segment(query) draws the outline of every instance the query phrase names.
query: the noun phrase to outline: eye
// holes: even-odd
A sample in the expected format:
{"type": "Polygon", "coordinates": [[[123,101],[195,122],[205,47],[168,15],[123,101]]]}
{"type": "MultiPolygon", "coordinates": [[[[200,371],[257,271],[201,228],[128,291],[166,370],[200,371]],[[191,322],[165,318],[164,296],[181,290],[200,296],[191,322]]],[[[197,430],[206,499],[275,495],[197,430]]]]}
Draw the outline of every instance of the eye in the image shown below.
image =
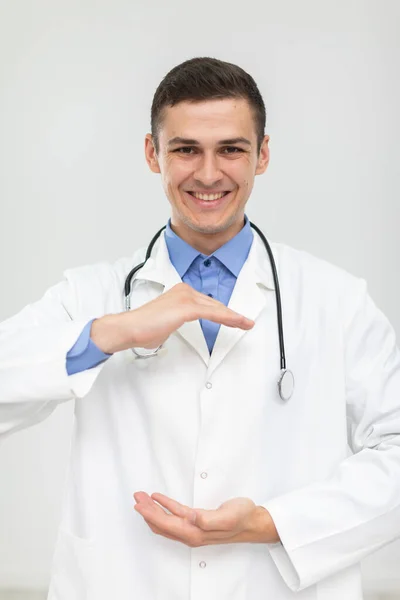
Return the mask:
{"type": "Polygon", "coordinates": [[[232,146],[227,146],[222,149],[222,152],[225,154],[233,154],[243,152],[243,151],[241,148],[232,146]],[[227,151],[229,152],[226,152],[227,151]]]}
{"type": "Polygon", "coordinates": [[[191,154],[190,150],[195,150],[194,148],[189,146],[184,146],[186,147],[181,147],[174,150],[173,152],[177,153],[186,154],[191,154]]]}

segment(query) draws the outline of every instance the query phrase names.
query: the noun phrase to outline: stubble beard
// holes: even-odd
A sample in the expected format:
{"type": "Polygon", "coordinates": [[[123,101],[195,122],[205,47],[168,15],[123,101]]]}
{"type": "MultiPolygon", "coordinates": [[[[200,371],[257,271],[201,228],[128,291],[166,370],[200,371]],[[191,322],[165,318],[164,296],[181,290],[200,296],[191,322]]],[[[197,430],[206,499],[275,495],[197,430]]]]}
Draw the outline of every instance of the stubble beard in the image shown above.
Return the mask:
{"type": "Polygon", "coordinates": [[[233,214],[228,217],[225,221],[217,226],[215,226],[212,224],[206,226],[202,226],[197,224],[191,220],[188,216],[181,213],[180,212],[179,217],[183,224],[193,231],[203,234],[207,234],[209,235],[222,233],[228,229],[236,222],[238,213],[234,212],[233,214]]]}

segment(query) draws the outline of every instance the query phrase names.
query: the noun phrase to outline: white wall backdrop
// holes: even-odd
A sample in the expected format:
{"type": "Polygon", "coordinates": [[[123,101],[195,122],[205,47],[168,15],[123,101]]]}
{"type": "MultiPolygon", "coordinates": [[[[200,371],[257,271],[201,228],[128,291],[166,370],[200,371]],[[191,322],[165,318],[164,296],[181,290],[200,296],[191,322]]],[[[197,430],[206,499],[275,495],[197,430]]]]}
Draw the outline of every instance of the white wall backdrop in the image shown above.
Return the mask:
{"type": "MultiPolygon", "coordinates": [[[[0,0],[0,320],[4,319],[42,295],[45,289],[60,279],[65,268],[133,254],[169,217],[169,206],[156,175],[149,173],[143,155],[144,136],[149,130],[151,98],[160,80],[172,66],[194,56],[212,56],[240,64],[255,77],[267,104],[271,159],[266,175],[258,178],[246,213],[273,239],[309,251],[369,280],[371,294],[400,334],[399,227],[400,52],[399,39],[400,3],[395,0],[269,0],[184,2],[180,0],[146,2],[122,0],[0,0]]],[[[47,421],[10,437],[0,448],[0,587],[46,587],[60,511],[71,427],[72,405],[61,405],[47,421]]],[[[400,542],[395,542],[364,562],[365,589],[399,586],[400,542]]]]}

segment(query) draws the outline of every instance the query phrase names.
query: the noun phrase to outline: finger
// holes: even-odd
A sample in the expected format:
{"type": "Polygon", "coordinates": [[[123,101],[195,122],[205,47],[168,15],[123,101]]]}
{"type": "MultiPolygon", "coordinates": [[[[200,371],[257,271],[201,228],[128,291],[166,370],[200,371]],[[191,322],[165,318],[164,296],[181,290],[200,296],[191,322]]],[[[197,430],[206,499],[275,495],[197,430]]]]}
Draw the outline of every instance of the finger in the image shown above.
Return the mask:
{"type": "Polygon", "coordinates": [[[192,523],[194,523],[196,517],[196,513],[189,507],[178,502],[170,498],[163,494],[159,493],[152,493],[151,498],[160,504],[168,510],[173,514],[180,517],[188,519],[192,523]]]}
{"type": "Polygon", "coordinates": [[[172,540],[180,542],[192,547],[203,545],[207,545],[243,541],[242,537],[235,533],[228,531],[204,531],[197,527],[190,526],[190,528],[181,526],[188,523],[188,521],[176,516],[177,522],[173,523],[168,515],[159,507],[164,514],[162,519],[155,518],[155,513],[143,508],[143,504],[139,512],[151,530],[157,534],[172,540]]]}
{"type": "Polygon", "coordinates": [[[152,505],[156,506],[149,495],[145,492],[141,491],[137,492],[136,491],[133,495],[137,503],[141,503],[146,506],[152,506],[152,505]]]}
{"type": "Polygon", "coordinates": [[[245,330],[252,329],[256,322],[224,306],[220,307],[216,305],[212,306],[213,305],[207,306],[205,305],[198,308],[197,314],[197,318],[205,319],[230,327],[236,327],[245,330]]]}
{"type": "MultiPolygon", "coordinates": [[[[237,326],[241,327],[241,323],[245,324],[243,328],[250,329],[255,323],[254,321],[235,311],[226,306],[224,303],[201,292],[193,290],[196,303],[197,304],[203,307],[203,310],[208,308],[213,315],[213,309],[217,312],[215,314],[218,320],[216,322],[230,326],[236,327],[237,326]],[[222,316],[225,321],[220,320],[222,316]]],[[[206,318],[209,320],[215,320],[215,319],[197,315],[195,318],[206,318]]]]}
{"type": "Polygon", "coordinates": [[[146,508],[151,511],[156,512],[160,512],[166,514],[163,508],[156,503],[147,493],[143,492],[135,492],[134,497],[137,503],[134,507],[137,511],[141,513],[143,508],[146,508]]]}
{"type": "Polygon", "coordinates": [[[158,535],[160,535],[169,539],[183,543],[190,546],[209,545],[214,544],[227,543],[239,541],[243,540],[237,534],[233,535],[229,532],[202,532],[201,541],[199,535],[194,536],[193,534],[184,538],[184,539],[170,534],[149,522],[145,519],[146,522],[151,530],[158,535]]]}
{"type": "Polygon", "coordinates": [[[204,545],[219,544],[225,542],[236,541],[240,541],[237,535],[233,536],[230,534],[225,532],[223,533],[218,533],[206,534],[200,543],[198,535],[195,541],[194,536],[190,538],[184,539],[168,534],[164,531],[146,521],[150,528],[153,532],[166,538],[193,546],[198,545],[204,545]]]}
{"type": "Polygon", "coordinates": [[[217,537],[225,537],[233,533],[232,528],[232,517],[227,515],[220,509],[215,510],[197,509],[193,509],[176,501],[161,493],[153,493],[150,498],[156,501],[173,514],[179,517],[188,519],[190,523],[194,524],[203,530],[219,534],[217,537]]]}
{"type": "Polygon", "coordinates": [[[228,307],[218,300],[210,298],[204,294],[196,291],[196,300],[191,308],[192,314],[191,320],[195,320],[202,318],[228,326],[233,327],[239,327],[243,329],[250,329],[254,326],[255,321],[250,319],[228,307]]]}
{"type": "Polygon", "coordinates": [[[147,507],[142,506],[136,509],[148,523],[157,528],[163,533],[177,538],[184,541],[190,540],[193,535],[197,535],[200,530],[186,519],[173,515],[169,515],[160,507],[158,507],[159,511],[152,510],[147,507]]]}
{"type": "Polygon", "coordinates": [[[227,535],[232,535],[237,532],[232,530],[232,520],[231,516],[227,516],[217,509],[218,510],[195,509],[196,513],[196,525],[205,531],[207,531],[214,534],[221,533],[223,537],[227,535]]]}

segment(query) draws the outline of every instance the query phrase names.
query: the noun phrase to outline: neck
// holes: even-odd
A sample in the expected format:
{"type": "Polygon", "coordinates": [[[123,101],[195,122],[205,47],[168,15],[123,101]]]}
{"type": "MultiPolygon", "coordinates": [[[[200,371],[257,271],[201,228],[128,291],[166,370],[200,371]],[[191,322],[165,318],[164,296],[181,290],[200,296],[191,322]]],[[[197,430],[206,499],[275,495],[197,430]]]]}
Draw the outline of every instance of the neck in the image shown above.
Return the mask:
{"type": "Polygon", "coordinates": [[[171,229],[182,239],[191,246],[201,253],[207,256],[211,255],[218,249],[239,233],[245,224],[244,217],[236,221],[227,229],[223,231],[214,233],[204,233],[191,229],[181,222],[176,222],[171,216],[171,229]]]}

